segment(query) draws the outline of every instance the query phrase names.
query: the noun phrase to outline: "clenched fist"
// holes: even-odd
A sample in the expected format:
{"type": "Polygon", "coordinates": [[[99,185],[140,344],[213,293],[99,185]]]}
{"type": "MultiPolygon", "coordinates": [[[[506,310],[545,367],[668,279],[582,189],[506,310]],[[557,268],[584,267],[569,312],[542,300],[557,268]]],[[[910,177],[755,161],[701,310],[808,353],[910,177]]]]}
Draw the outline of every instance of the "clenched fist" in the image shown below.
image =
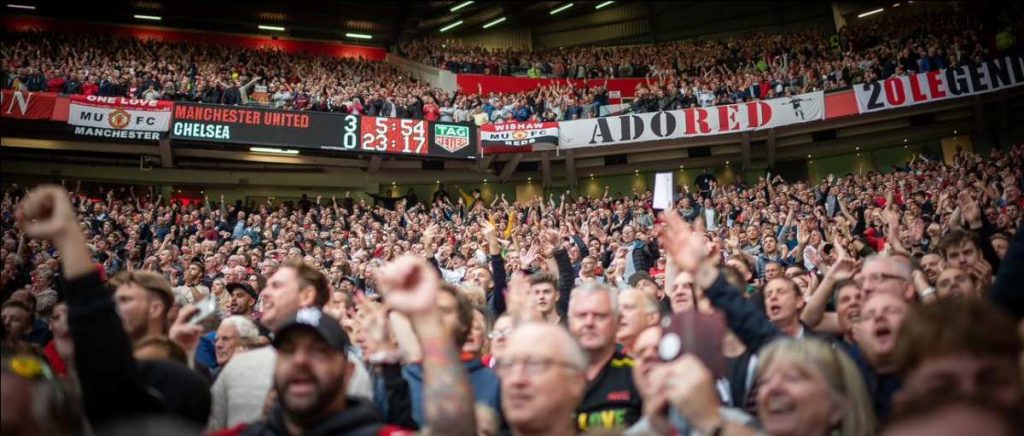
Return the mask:
{"type": "Polygon", "coordinates": [[[408,316],[427,314],[436,310],[436,303],[440,282],[440,278],[436,270],[423,258],[411,255],[404,255],[398,259],[382,268],[377,275],[385,303],[391,308],[408,316]]]}
{"type": "Polygon", "coordinates": [[[55,185],[43,185],[29,192],[21,204],[16,216],[20,227],[29,237],[54,241],[63,239],[79,230],[76,224],[75,213],[68,196],[68,192],[62,187],[55,185]]]}

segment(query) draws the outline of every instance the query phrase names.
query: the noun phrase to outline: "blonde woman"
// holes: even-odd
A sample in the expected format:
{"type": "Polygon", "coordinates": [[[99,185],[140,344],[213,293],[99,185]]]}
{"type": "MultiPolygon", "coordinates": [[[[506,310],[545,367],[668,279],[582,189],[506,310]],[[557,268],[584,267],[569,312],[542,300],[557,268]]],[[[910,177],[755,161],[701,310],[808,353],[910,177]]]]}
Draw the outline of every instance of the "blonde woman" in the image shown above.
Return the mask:
{"type": "Polygon", "coordinates": [[[858,436],[875,434],[875,418],[862,376],[854,362],[844,353],[819,340],[807,339],[800,340],[785,338],[774,341],[760,352],[761,363],[757,376],[759,387],[757,394],[758,415],[762,426],[767,434],[792,434],[858,436]]]}
{"type": "MultiPolygon", "coordinates": [[[[756,397],[758,417],[763,434],[769,436],[793,435],[822,436],[828,435],[847,436],[866,436],[875,434],[875,419],[863,380],[854,362],[844,353],[817,339],[801,339],[781,338],[766,346],[759,354],[761,361],[756,377],[757,388],[756,397]]],[[[676,408],[692,428],[702,434],[753,435],[754,430],[722,414],[713,376],[700,360],[689,354],[676,361],[654,369],[650,378],[661,381],[648,401],[657,402],[662,399],[676,408]]]]}
{"type": "Polygon", "coordinates": [[[226,291],[226,284],[224,278],[216,278],[211,284],[210,295],[216,299],[218,314],[222,319],[226,318],[231,315],[230,309],[231,301],[231,293],[226,291]]]}

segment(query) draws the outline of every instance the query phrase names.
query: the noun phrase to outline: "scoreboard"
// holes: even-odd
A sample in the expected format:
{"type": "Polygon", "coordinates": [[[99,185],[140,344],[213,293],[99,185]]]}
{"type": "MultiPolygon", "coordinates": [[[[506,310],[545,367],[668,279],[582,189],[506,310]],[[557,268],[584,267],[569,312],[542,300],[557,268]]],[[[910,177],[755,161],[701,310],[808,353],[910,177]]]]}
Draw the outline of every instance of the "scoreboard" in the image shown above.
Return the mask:
{"type": "Polygon", "coordinates": [[[377,117],[309,111],[289,111],[250,107],[176,103],[171,127],[171,139],[180,140],[258,145],[335,152],[365,153],[446,158],[474,159],[479,155],[476,125],[434,122],[422,120],[377,117]]]}

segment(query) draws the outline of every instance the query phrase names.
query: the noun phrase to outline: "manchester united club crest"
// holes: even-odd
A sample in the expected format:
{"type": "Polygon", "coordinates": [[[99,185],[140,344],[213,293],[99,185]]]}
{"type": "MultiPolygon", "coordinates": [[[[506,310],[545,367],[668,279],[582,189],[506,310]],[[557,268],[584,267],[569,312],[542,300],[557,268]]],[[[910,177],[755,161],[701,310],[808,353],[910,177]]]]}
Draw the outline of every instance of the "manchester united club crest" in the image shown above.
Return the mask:
{"type": "Polygon", "coordinates": [[[129,125],[131,117],[129,113],[122,108],[117,108],[110,113],[108,117],[108,121],[110,126],[115,129],[123,129],[129,125]]]}

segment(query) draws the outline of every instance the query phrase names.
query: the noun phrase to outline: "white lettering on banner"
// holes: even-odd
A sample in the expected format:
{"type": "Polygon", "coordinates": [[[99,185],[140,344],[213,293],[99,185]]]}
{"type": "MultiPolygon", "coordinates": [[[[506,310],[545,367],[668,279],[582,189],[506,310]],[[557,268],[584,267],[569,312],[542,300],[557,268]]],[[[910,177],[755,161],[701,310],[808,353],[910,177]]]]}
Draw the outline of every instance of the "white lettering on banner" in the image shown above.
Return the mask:
{"type": "Polygon", "coordinates": [[[195,138],[212,139],[231,140],[230,126],[190,122],[182,122],[178,121],[173,124],[172,135],[195,138]]]}
{"type": "Polygon", "coordinates": [[[5,113],[12,114],[16,103],[18,107],[17,114],[26,116],[33,92],[13,92],[13,98],[10,99],[10,104],[6,107],[5,113]]]}
{"type": "Polygon", "coordinates": [[[119,130],[104,128],[80,127],[74,127],[74,133],[78,135],[95,136],[114,139],[143,140],[150,140],[157,141],[161,139],[161,132],[124,130],[119,130]]]}
{"type": "Polygon", "coordinates": [[[155,100],[133,99],[121,97],[109,97],[93,95],[89,95],[84,98],[84,101],[92,103],[98,103],[110,106],[128,106],[156,108],[168,105],[161,105],[159,100],[155,100]]]}
{"type": "Polygon", "coordinates": [[[552,122],[514,123],[490,124],[482,126],[480,132],[481,143],[485,146],[499,145],[504,146],[519,146],[538,143],[556,144],[558,137],[558,124],[552,122]]]}
{"type": "Polygon", "coordinates": [[[666,111],[559,122],[559,147],[567,149],[664,140],[732,133],[772,128],[824,119],[824,93],[820,91],[789,97],[713,107],[666,111]]]}
{"type": "Polygon", "coordinates": [[[1006,57],[987,61],[979,65],[966,65],[953,69],[937,70],[906,76],[893,77],[880,81],[859,84],[854,86],[855,95],[860,113],[866,113],[986,93],[1024,85],[1024,57],[1014,56],[1006,57]]]}
{"type": "Polygon", "coordinates": [[[117,97],[83,96],[72,96],[69,108],[68,124],[77,126],[126,130],[161,132],[168,131],[172,114],[173,103],[166,101],[150,101],[117,97]]]}

